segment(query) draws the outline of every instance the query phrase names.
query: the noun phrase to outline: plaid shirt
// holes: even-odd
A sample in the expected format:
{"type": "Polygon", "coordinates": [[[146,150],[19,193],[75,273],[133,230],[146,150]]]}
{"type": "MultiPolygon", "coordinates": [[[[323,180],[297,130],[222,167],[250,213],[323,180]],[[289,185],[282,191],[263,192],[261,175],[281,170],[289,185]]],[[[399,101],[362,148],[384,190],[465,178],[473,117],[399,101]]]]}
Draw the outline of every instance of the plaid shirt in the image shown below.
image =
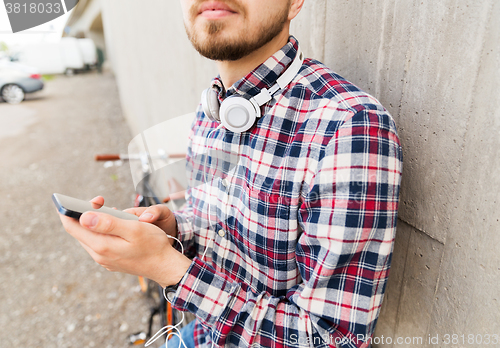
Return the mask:
{"type": "MultiPolygon", "coordinates": [[[[397,216],[399,188],[402,169],[402,152],[393,119],[379,102],[317,61],[307,58],[294,80],[262,108],[262,116],[251,130],[240,134],[217,128],[218,124],[209,120],[199,108],[192,128],[187,158],[189,185],[186,208],[175,213],[180,239],[185,247],[194,251],[194,260],[180,284],[173,301],[176,308],[196,314],[195,342],[197,346],[258,347],[336,346],[343,347],[368,347],[367,338],[372,335],[382,302],[391,260],[397,216]]],[[[217,77],[211,86],[218,89],[220,100],[235,94],[248,98],[271,86],[296,56],[298,42],[291,36],[287,45],[226,91],[217,77]]]]}

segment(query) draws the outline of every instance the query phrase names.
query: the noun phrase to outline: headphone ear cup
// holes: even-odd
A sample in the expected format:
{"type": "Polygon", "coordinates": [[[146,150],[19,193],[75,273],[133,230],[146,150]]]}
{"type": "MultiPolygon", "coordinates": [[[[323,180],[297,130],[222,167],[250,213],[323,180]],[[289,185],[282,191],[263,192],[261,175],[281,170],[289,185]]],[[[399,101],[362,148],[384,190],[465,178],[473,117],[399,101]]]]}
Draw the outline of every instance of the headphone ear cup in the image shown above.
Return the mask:
{"type": "Polygon", "coordinates": [[[221,122],[226,129],[236,133],[241,133],[250,129],[255,123],[256,119],[260,117],[260,107],[248,100],[240,96],[235,95],[225,99],[222,103],[219,114],[221,122]]]}
{"type": "Polygon", "coordinates": [[[207,88],[202,93],[201,99],[203,111],[208,118],[212,121],[220,122],[219,110],[220,106],[218,98],[218,94],[213,88],[207,88]]]}

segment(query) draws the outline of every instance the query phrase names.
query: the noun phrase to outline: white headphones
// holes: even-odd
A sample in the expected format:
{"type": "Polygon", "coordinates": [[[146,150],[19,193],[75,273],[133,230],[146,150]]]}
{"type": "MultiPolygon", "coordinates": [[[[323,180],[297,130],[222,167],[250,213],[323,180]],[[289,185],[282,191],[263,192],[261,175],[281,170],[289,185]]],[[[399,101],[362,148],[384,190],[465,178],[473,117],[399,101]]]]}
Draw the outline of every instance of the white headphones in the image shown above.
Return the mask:
{"type": "Polygon", "coordinates": [[[297,53],[292,63],[284,73],[278,78],[276,83],[269,90],[265,88],[256,96],[248,99],[236,94],[226,98],[220,105],[217,91],[211,88],[204,90],[201,97],[202,107],[205,114],[211,121],[215,121],[220,123],[227,129],[236,133],[241,133],[250,129],[261,115],[260,107],[268,102],[272,99],[273,95],[288,85],[295,77],[298,73],[304,60],[303,52],[298,48],[297,53]]]}

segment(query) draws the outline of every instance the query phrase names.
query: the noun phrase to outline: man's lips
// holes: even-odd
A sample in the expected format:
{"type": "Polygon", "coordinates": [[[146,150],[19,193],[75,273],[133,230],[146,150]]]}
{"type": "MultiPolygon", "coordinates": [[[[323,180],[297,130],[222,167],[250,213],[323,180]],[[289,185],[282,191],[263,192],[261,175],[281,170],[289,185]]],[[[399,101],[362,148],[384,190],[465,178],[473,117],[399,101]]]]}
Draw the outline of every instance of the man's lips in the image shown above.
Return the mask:
{"type": "Polygon", "coordinates": [[[204,2],[200,7],[198,14],[206,18],[214,19],[224,17],[228,15],[234,14],[238,13],[226,4],[222,2],[214,1],[210,1],[208,2],[204,2]]]}

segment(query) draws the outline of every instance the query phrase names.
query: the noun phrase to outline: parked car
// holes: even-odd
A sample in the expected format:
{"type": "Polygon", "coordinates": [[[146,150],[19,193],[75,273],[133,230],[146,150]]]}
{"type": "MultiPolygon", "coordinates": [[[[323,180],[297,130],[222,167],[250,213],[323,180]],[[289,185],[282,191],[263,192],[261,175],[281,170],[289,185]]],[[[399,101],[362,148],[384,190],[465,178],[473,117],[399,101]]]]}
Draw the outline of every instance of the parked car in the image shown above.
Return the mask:
{"type": "Polygon", "coordinates": [[[38,71],[34,68],[17,63],[14,63],[2,60],[0,63],[0,95],[5,102],[12,104],[17,104],[24,100],[25,94],[35,92],[43,89],[44,84],[38,71]]]}

